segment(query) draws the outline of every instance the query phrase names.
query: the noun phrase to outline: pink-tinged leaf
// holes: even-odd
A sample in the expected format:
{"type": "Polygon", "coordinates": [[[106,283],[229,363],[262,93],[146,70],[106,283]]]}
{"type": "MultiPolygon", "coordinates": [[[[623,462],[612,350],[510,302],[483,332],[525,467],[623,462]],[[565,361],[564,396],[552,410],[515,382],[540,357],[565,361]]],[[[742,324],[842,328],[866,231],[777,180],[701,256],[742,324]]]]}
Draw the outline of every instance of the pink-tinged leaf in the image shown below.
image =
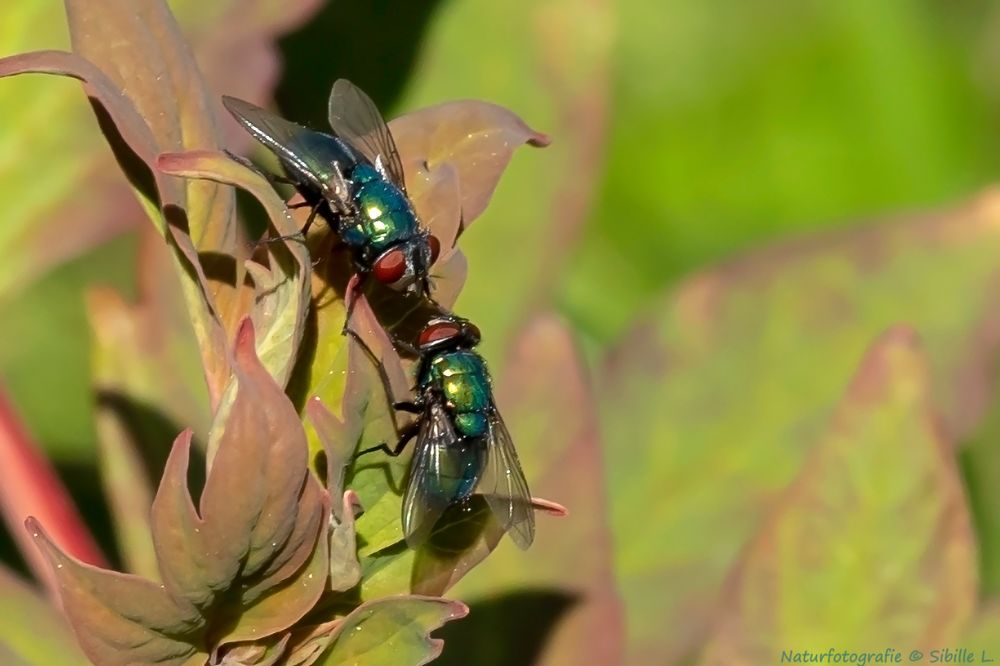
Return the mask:
{"type": "Polygon", "coordinates": [[[624,611],[616,587],[607,492],[604,485],[601,440],[589,376],[572,336],[559,320],[550,316],[535,318],[516,340],[497,400],[511,432],[532,492],[556,497],[570,508],[538,499],[536,540],[529,551],[522,552],[508,544],[502,546],[449,593],[470,601],[474,612],[464,627],[462,641],[473,641],[485,653],[503,650],[508,654],[519,654],[514,647],[500,645],[515,628],[526,622],[550,628],[544,634],[544,645],[521,644],[525,653],[537,654],[532,663],[567,666],[580,663],[621,664],[624,652],[624,611]],[[518,590],[539,602],[524,608],[511,606],[508,611],[490,605],[503,591],[518,590]],[[484,621],[477,621],[476,611],[483,603],[484,621]],[[556,521],[546,514],[565,516],[556,521]]]}
{"type": "Polygon", "coordinates": [[[139,301],[132,306],[111,289],[93,289],[87,298],[92,344],[92,365],[97,401],[96,422],[100,447],[101,478],[110,502],[119,546],[128,571],[153,579],[159,575],[150,533],[149,514],[153,496],[153,474],[159,474],[160,465],[180,424],[188,424],[204,436],[208,430],[208,400],[195,341],[166,246],[150,227],[142,232],[138,263],[139,301]]]}
{"type": "MultiPolygon", "coordinates": [[[[186,194],[180,182],[163,176],[153,169],[163,216],[153,212],[157,202],[152,200],[153,193],[136,189],[159,231],[164,234],[175,255],[176,267],[198,339],[213,405],[217,404],[224,380],[228,375],[225,333],[213,309],[212,290],[187,230],[188,222],[185,210],[186,194]]],[[[158,142],[165,138],[153,134],[128,97],[122,94],[116,83],[86,60],[77,55],[56,51],[46,51],[0,59],[0,77],[31,72],[57,74],[76,78],[84,82],[85,92],[107,111],[117,131],[135,154],[151,168],[161,148],[158,142]]]]}
{"type": "Polygon", "coordinates": [[[349,490],[343,494],[342,507],[339,520],[335,522],[330,532],[330,557],[329,588],[336,592],[345,592],[351,589],[360,581],[362,572],[358,559],[356,537],[354,521],[354,508],[358,501],[357,495],[349,490]]]}
{"type": "Polygon", "coordinates": [[[367,666],[418,666],[429,663],[440,655],[443,645],[442,640],[429,638],[429,633],[448,622],[468,615],[468,608],[462,603],[434,597],[400,596],[363,603],[341,622],[332,636],[332,642],[328,650],[316,664],[323,666],[363,663],[367,666]]]}
{"type": "MultiPolygon", "coordinates": [[[[203,3],[189,0],[185,2],[172,2],[171,6],[186,36],[190,40],[211,90],[263,105],[269,102],[281,70],[281,53],[277,37],[299,27],[325,4],[320,0],[296,0],[278,3],[273,0],[232,0],[220,3],[203,3]]],[[[234,122],[221,106],[221,100],[218,96],[211,100],[216,112],[214,117],[223,119],[225,139],[223,143],[235,150],[251,145],[252,138],[234,122]]]]}
{"type": "Polygon", "coordinates": [[[62,614],[34,589],[30,587],[4,566],[0,565],[0,605],[5,611],[0,613],[0,663],[39,666],[54,664],[69,666],[84,665],[89,663],[79,649],[73,635],[62,614]],[[42,634],[45,640],[37,639],[42,634]]]}
{"type": "Polygon", "coordinates": [[[340,619],[317,625],[299,626],[292,632],[288,650],[289,654],[284,666],[309,666],[317,661],[333,639],[334,634],[343,620],[340,619]]]}
{"type": "Polygon", "coordinates": [[[934,413],[925,358],[912,330],[897,326],[882,336],[868,353],[835,414],[828,430],[808,457],[801,472],[750,543],[721,602],[711,638],[703,654],[702,664],[764,663],[789,647],[821,649],[832,644],[859,651],[895,646],[924,650],[955,644],[975,608],[977,592],[976,546],[952,443],[943,437],[934,413]],[[831,603],[831,595],[851,603],[831,603]]]}
{"type": "Polygon", "coordinates": [[[111,117],[117,130],[136,154],[147,163],[151,163],[157,152],[155,138],[142,118],[128,100],[121,95],[119,86],[101,70],[92,63],[76,54],[60,51],[39,51],[7,57],[0,59],[0,78],[19,74],[34,73],[53,74],[75,78],[83,82],[86,94],[102,104],[111,117]]]}
{"type": "MultiPolygon", "coordinates": [[[[160,0],[65,0],[73,50],[99,67],[117,84],[149,126],[160,152],[192,148],[212,150],[220,148],[213,106],[190,47],[183,37],[166,3],[160,0]]],[[[186,211],[190,235],[199,251],[237,254],[237,243],[242,240],[235,216],[235,199],[232,192],[212,182],[187,182],[181,205],[186,211]]]]}
{"type": "Polygon", "coordinates": [[[281,636],[275,636],[251,643],[231,646],[223,650],[221,658],[217,656],[213,664],[217,663],[221,666],[276,666],[282,658],[286,656],[291,634],[285,634],[281,636]]]}
{"type": "Polygon", "coordinates": [[[6,397],[0,392],[0,469],[4,470],[5,480],[0,486],[0,506],[4,519],[27,561],[38,578],[45,583],[51,594],[55,592],[56,581],[43,557],[20,526],[28,515],[37,516],[51,526],[56,542],[69,553],[83,561],[95,564],[103,564],[104,558],[62,483],[21,423],[6,397]]]}
{"type": "Polygon", "coordinates": [[[225,397],[212,430],[208,456],[209,469],[198,512],[194,507],[187,485],[190,433],[179,437],[170,456],[152,510],[153,534],[165,588],[204,610],[234,619],[228,639],[236,641],[268,635],[289,627],[312,607],[326,585],[329,510],[327,495],[307,468],[306,438],[295,409],[256,356],[252,324],[247,320],[240,329],[234,352],[234,382],[225,397]],[[238,596],[226,592],[236,586],[241,590],[238,596]]]}
{"type": "Polygon", "coordinates": [[[29,518],[25,526],[48,561],[56,575],[64,608],[83,650],[96,666],[125,666],[138,663],[152,663],[181,666],[200,653],[195,646],[200,642],[205,623],[190,605],[179,603],[160,586],[142,578],[98,569],[66,555],[55,545],[34,519],[29,518]]]}
{"type": "Polygon", "coordinates": [[[416,162],[408,164],[406,171],[407,192],[422,223],[440,242],[442,260],[455,250],[462,223],[461,193],[456,169],[449,164],[443,163],[432,169],[420,159],[416,162]]]}
{"type": "Polygon", "coordinates": [[[450,253],[446,258],[439,259],[432,270],[433,292],[434,300],[444,308],[449,308],[453,307],[466,280],[468,272],[468,263],[464,254],[458,251],[450,253]]]}
{"type": "MultiPolygon", "coordinates": [[[[249,260],[246,265],[254,284],[254,303],[251,312],[232,310],[226,315],[227,320],[251,314],[259,339],[257,354],[280,385],[286,385],[296,360],[308,310],[311,286],[309,253],[304,243],[292,237],[280,243],[267,243],[268,267],[249,260]]],[[[282,237],[294,236],[299,229],[285,204],[262,176],[219,152],[193,151],[161,155],[157,162],[159,170],[172,175],[196,179],[206,179],[238,187],[252,194],[261,204],[268,214],[275,236],[282,237]]]]}
{"type": "Polygon", "coordinates": [[[831,409],[873,339],[898,321],[912,325],[925,343],[931,375],[931,399],[948,441],[962,441],[971,436],[996,390],[992,368],[1000,351],[1000,294],[995,287],[1000,246],[1000,195],[994,190],[955,208],[788,242],[727,262],[693,277],[650,305],[650,314],[615,348],[596,386],[602,402],[619,587],[629,612],[629,657],[636,662],[672,663],[693,652],[704,638],[725,579],[758,523],[799,471],[809,446],[819,439],[831,409]],[[649,595],[649,589],[670,590],[670,594],[649,595]]]}
{"type": "MultiPolygon", "coordinates": [[[[325,457],[325,471],[328,494],[332,497],[342,497],[344,493],[344,472],[350,461],[354,446],[361,436],[362,426],[359,419],[352,419],[350,431],[346,421],[341,421],[330,412],[316,396],[307,402],[305,411],[321,444],[325,457]]],[[[334,506],[331,511],[337,520],[343,519],[342,507],[334,506]]],[[[345,392],[345,401],[348,396],[349,392],[345,392]]]]}
{"type": "MultiPolygon", "coordinates": [[[[354,419],[353,432],[361,423],[361,438],[350,443],[350,456],[356,447],[365,448],[383,442],[395,442],[398,435],[390,405],[399,395],[401,399],[410,394],[409,382],[396,352],[365,298],[359,297],[353,308],[350,328],[362,339],[374,358],[353,338],[349,344],[349,378],[344,387],[342,410],[344,417],[354,419]],[[393,397],[389,397],[379,375],[379,366],[388,380],[393,397]]],[[[348,484],[358,495],[365,512],[358,518],[356,529],[364,544],[360,552],[365,556],[402,539],[399,523],[401,500],[398,490],[404,481],[409,456],[405,455],[386,461],[373,454],[354,460],[348,484]]],[[[348,285],[348,293],[352,292],[355,276],[348,285]]]]}
{"type": "Polygon", "coordinates": [[[326,529],[324,529],[315,536],[305,552],[312,554],[297,573],[278,585],[270,583],[268,592],[258,599],[254,599],[242,609],[236,609],[236,623],[227,629],[225,640],[234,642],[254,640],[290,628],[315,606],[326,588],[329,562],[329,552],[326,529]]]}
{"type": "MultiPolygon", "coordinates": [[[[526,143],[537,146],[546,146],[549,138],[531,129],[514,113],[502,107],[484,102],[468,100],[446,103],[409,113],[390,122],[390,128],[403,160],[408,167],[408,180],[420,185],[440,169],[451,168],[457,177],[462,226],[466,227],[484,211],[515,149],[526,143]]],[[[427,221],[437,215],[425,213],[418,208],[427,221]]]]}

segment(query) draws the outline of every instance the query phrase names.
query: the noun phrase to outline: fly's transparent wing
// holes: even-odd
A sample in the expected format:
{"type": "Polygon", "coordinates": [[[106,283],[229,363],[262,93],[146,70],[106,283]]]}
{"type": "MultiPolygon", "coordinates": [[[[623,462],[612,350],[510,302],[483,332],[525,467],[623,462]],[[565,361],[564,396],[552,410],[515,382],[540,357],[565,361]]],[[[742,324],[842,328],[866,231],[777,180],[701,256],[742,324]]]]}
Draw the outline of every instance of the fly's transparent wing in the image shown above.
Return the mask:
{"type": "Polygon", "coordinates": [[[486,461],[483,474],[476,491],[484,497],[501,525],[520,549],[527,549],[534,540],[534,515],[527,483],[520,465],[512,439],[499,413],[494,409],[488,419],[486,461]]]}
{"type": "Polygon", "coordinates": [[[391,181],[405,192],[405,184],[402,163],[390,131],[378,109],[368,95],[346,79],[338,79],[333,86],[329,102],[329,116],[330,124],[335,133],[361,153],[374,165],[381,165],[391,181]]]}
{"type": "Polygon", "coordinates": [[[447,414],[440,405],[432,405],[425,415],[418,434],[402,505],[402,525],[406,543],[414,549],[427,540],[435,524],[447,508],[453,499],[448,492],[447,465],[448,447],[455,443],[457,436],[447,414]]]}
{"type": "Polygon", "coordinates": [[[334,162],[344,171],[361,160],[360,156],[342,141],[333,136],[315,131],[289,121],[249,102],[224,95],[223,104],[254,138],[276,154],[289,172],[289,176],[299,184],[316,190],[327,197],[333,196],[334,162]]]}

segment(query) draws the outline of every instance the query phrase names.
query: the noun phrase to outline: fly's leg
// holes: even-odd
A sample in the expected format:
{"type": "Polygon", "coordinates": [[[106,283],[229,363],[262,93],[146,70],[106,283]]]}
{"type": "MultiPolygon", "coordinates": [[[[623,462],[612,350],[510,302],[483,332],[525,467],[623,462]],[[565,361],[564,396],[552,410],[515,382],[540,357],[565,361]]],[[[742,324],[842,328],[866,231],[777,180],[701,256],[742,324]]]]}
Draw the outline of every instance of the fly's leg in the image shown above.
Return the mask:
{"type": "MultiPolygon", "coordinates": [[[[420,414],[423,410],[419,402],[403,401],[396,401],[390,380],[384,366],[378,357],[357,332],[349,327],[350,316],[345,319],[344,333],[355,340],[376,369],[383,387],[389,406],[394,430],[402,435],[412,428],[418,428],[419,420],[401,428],[397,419],[397,411],[420,414]]],[[[374,449],[380,449],[387,446],[383,444],[374,449]]]]}
{"type": "MultiPolygon", "coordinates": [[[[374,355],[361,339],[359,335],[349,328],[354,308],[358,295],[362,293],[364,280],[367,279],[367,273],[362,273],[358,272],[357,279],[350,280],[348,284],[348,289],[345,295],[346,310],[344,324],[341,333],[343,335],[352,335],[368,351],[371,358],[374,358],[374,355]]],[[[376,363],[380,369],[382,364],[376,363]]]]}
{"type": "Polygon", "coordinates": [[[258,241],[253,247],[271,243],[289,240],[300,240],[305,243],[307,233],[317,216],[318,211],[322,204],[322,200],[313,205],[306,202],[301,202],[297,204],[286,205],[291,209],[300,208],[311,205],[310,213],[303,227],[298,231],[292,234],[269,237],[258,241]]]}
{"type": "Polygon", "coordinates": [[[380,451],[391,457],[397,457],[402,453],[408,443],[418,434],[420,427],[419,421],[411,424],[404,429],[401,434],[399,439],[394,447],[390,447],[385,443],[362,450],[356,453],[353,457],[354,461],[364,455],[375,452],[380,451]]]}

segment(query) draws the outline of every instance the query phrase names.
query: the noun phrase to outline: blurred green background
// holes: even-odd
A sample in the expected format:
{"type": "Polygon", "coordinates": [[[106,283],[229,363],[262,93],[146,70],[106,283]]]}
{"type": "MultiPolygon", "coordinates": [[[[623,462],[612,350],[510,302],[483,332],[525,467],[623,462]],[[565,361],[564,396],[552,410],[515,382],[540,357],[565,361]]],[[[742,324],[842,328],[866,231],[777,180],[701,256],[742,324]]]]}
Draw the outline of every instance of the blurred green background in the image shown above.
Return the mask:
{"type": "MultiPolygon", "coordinates": [[[[865,259],[825,231],[860,228],[880,215],[939,208],[978,194],[1000,175],[1000,4],[983,0],[936,1],[808,0],[436,0],[332,0],[275,41],[285,64],[273,96],[288,118],[322,127],[330,82],[344,75],[368,91],[389,116],[452,98],[482,98],[508,107],[554,139],[550,149],[518,151],[487,212],[461,239],[471,272],[457,309],[485,331],[484,349],[502,385],[521,327],[537,313],[555,311],[569,322],[591,370],[600,410],[618,588],[626,610],[628,655],[636,663],[670,663],[694,655],[711,632],[696,620],[670,624],[677,617],[706,613],[770,503],[794,480],[870,343],[898,320],[913,324],[928,343],[933,405],[943,413],[946,435],[965,445],[963,485],[973,505],[982,593],[1000,590],[996,486],[1000,486],[997,410],[990,410],[997,345],[982,342],[993,303],[982,294],[996,285],[992,227],[856,241],[876,255],[856,275],[843,266],[865,259]],[[725,314],[706,305],[706,323],[692,325],[684,294],[690,275],[727,279],[725,290],[757,285],[736,297],[725,314]],[[751,271],[714,270],[716,263],[790,237],[811,239],[754,259],[797,293],[771,295],[751,271]],[[812,241],[833,257],[830,267],[780,273],[789,256],[813,257],[812,241]],[[802,325],[796,316],[820,301],[831,323],[802,325]],[[974,392],[953,379],[971,365],[980,375],[974,392]],[[670,572],[663,587],[649,587],[658,561],[670,572]],[[659,524],[641,539],[643,506],[659,524]],[[973,239],[957,251],[948,244],[962,233],[973,239]],[[844,289],[832,310],[830,283],[844,289]],[[719,506],[755,506],[748,516],[719,506]],[[654,632],[671,634],[660,650],[654,632]],[[962,411],[971,394],[980,408],[962,411]],[[626,371],[648,370],[640,382],[626,371]],[[711,570],[686,567],[697,559],[711,570]]],[[[80,183],[106,181],[93,165],[111,169],[85,103],[72,82],[24,78],[0,83],[0,190],[12,225],[0,227],[0,243],[9,243],[0,283],[0,377],[31,430],[64,471],[92,468],[95,445],[83,289],[96,282],[131,289],[135,242],[130,233],[35,268],[22,255],[58,229],[71,227],[80,183]],[[77,120],[52,129],[62,116],[77,120]]],[[[61,6],[52,0],[10,0],[0,7],[0,53],[66,45],[58,35],[31,26],[62,26],[61,6]]],[[[220,54],[225,12],[178,0],[171,3],[218,93],[233,93],[219,73],[240,63],[204,63],[220,54]]],[[[73,472],[66,479],[107,538],[96,479],[73,472]]],[[[872,472],[889,479],[906,468],[887,463],[872,472]]]]}

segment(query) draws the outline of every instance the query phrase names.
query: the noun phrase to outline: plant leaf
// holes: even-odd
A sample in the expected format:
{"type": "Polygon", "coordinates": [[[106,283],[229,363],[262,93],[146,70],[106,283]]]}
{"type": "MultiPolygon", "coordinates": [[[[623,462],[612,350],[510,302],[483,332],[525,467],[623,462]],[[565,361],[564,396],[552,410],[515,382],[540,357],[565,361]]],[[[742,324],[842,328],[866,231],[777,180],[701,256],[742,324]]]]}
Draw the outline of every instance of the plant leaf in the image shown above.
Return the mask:
{"type": "Polygon", "coordinates": [[[925,342],[931,374],[932,404],[950,441],[962,441],[975,426],[994,388],[991,368],[1000,343],[996,318],[996,255],[999,250],[997,193],[993,192],[950,210],[884,222],[876,226],[786,243],[719,266],[693,277],[650,307],[652,314],[617,346],[597,384],[601,401],[613,514],[619,587],[629,613],[629,659],[668,663],[692,652],[703,635],[727,573],[766,510],[797,474],[808,446],[819,438],[830,409],[871,340],[895,322],[909,322],[925,342]],[[649,589],[670,589],[671,595],[649,595],[649,589]]]}
{"type": "MultiPolygon", "coordinates": [[[[165,235],[175,253],[177,268],[200,347],[213,405],[217,402],[223,378],[227,377],[224,331],[212,308],[212,292],[189,235],[183,229],[188,225],[183,208],[184,192],[177,184],[161,177],[154,171],[162,211],[172,219],[167,220],[155,212],[154,194],[139,187],[137,192],[158,229],[165,235]]],[[[0,59],[0,77],[33,72],[58,74],[77,78],[84,82],[87,95],[98,101],[110,116],[115,128],[131,149],[146,165],[151,165],[159,151],[157,140],[129,100],[105,74],[78,55],[54,51],[45,51],[0,59]]],[[[121,148],[112,137],[112,147],[121,148]]]]}
{"type": "Polygon", "coordinates": [[[292,625],[313,606],[325,587],[327,559],[328,498],[308,469],[305,435],[293,406],[255,355],[253,328],[248,319],[241,328],[234,351],[234,385],[227,391],[213,429],[216,435],[209,445],[208,475],[197,512],[192,502],[186,479],[190,434],[179,437],[170,456],[152,510],[153,536],[166,589],[202,608],[240,618],[231,641],[264,636],[292,625]],[[213,606],[219,595],[238,584],[241,591],[235,609],[213,606]]]}
{"type": "Polygon", "coordinates": [[[138,266],[139,299],[135,305],[128,304],[112,289],[94,288],[88,296],[94,382],[98,398],[96,420],[100,449],[101,476],[113,512],[119,547],[129,571],[155,580],[159,574],[150,534],[149,513],[153,497],[152,480],[159,473],[179,424],[188,424],[204,436],[208,427],[208,398],[194,338],[167,249],[151,228],[142,232],[138,266]]]}
{"type": "Polygon", "coordinates": [[[330,648],[317,663],[322,666],[351,663],[363,663],[367,666],[419,666],[435,659],[441,652],[442,644],[440,640],[429,638],[429,633],[449,621],[464,617],[469,609],[459,602],[432,597],[400,596],[371,601],[361,605],[345,618],[333,634],[330,648]]]}
{"type": "Polygon", "coordinates": [[[157,663],[180,666],[199,653],[194,647],[205,624],[192,606],[178,603],[159,585],[139,577],[107,571],[90,566],[64,554],[50,539],[35,519],[29,518],[26,527],[49,562],[57,577],[64,609],[75,630],[81,647],[93,663],[99,666],[125,666],[136,663],[157,663]]]}
{"type": "Polygon", "coordinates": [[[354,506],[357,500],[357,495],[352,491],[348,491],[343,494],[342,508],[340,515],[330,532],[330,560],[329,583],[330,589],[336,592],[345,592],[356,586],[361,578],[361,568],[358,560],[355,528],[354,521],[354,506]]]}
{"type": "MultiPolygon", "coordinates": [[[[166,4],[160,0],[65,0],[73,50],[100,68],[125,92],[156,138],[159,152],[192,148],[211,150],[220,148],[214,115],[208,92],[191,50],[166,4]]],[[[191,237],[199,251],[235,253],[241,239],[235,217],[235,201],[232,191],[215,183],[198,181],[185,184],[183,198],[175,202],[186,210],[191,237]]]]}
{"type": "Polygon", "coordinates": [[[833,643],[858,652],[899,645],[925,650],[953,644],[972,615],[977,594],[975,541],[952,446],[940,433],[931,405],[928,367],[912,330],[897,326],[881,337],[866,357],[835,414],[829,431],[809,456],[802,471],[753,540],[739,565],[703,657],[702,664],[758,663],[789,648],[822,650],[833,643]],[[852,601],[849,605],[830,604],[830,593],[852,601]]]}
{"type": "MultiPolygon", "coordinates": [[[[505,108],[489,103],[470,100],[440,104],[406,114],[390,122],[390,128],[402,158],[410,167],[407,182],[414,181],[414,202],[419,201],[428,181],[455,179],[460,199],[461,226],[466,227],[483,213],[515,149],[526,143],[537,146],[546,146],[549,138],[531,129],[517,115],[505,108]],[[409,174],[415,172],[417,177],[410,179],[409,174]]],[[[433,214],[424,218],[428,223],[439,218],[433,214]]],[[[443,220],[447,225],[456,222],[448,216],[443,220]]],[[[454,204],[438,199],[450,209],[454,204]]],[[[445,247],[446,235],[442,242],[445,247]]]]}
{"type": "Polygon", "coordinates": [[[285,656],[291,635],[287,634],[280,637],[276,636],[247,644],[236,645],[226,650],[219,663],[223,666],[229,665],[234,666],[274,666],[285,656]]]}
{"type": "MultiPolygon", "coordinates": [[[[303,243],[294,238],[277,243],[267,243],[269,268],[252,261],[247,261],[247,269],[254,281],[255,304],[251,312],[256,330],[261,332],[257,354],[280,385],[284,386],[291,375],[304,329],[310,294],[310,260],[308,251],[303,243]]],[[[197,179],[206,179],[239,187],[254,195],[267,212],[277,237],[293,236],[299,229],[286,206],[263,177],[219,152],[193,151],[186,153],[160,155],[157,168],[169,174],[197,179]]],[[[234,314],[248,314],[237,310],[234,314]]]]}

